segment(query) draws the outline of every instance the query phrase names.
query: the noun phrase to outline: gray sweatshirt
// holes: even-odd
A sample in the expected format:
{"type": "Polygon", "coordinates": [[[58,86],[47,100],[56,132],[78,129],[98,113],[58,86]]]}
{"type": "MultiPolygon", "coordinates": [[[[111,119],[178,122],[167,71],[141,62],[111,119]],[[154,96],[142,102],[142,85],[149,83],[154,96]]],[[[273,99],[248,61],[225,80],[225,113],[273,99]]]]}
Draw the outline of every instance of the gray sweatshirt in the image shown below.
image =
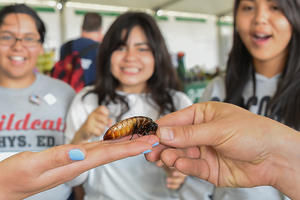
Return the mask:
{"type": "MultiPolygon", "coordinates": [[[[74,90],[68,85],[63,82],[38,73],[37,72],[35,82],[27,88],[17,89],[6,88],[0,87],[0,143],[0,159],[2,159],[18,152],[27,151],[40,151],[53,146],[64,144],[64,140],[65,118],[71,101],[75,94],[74,90]]],[[[31,200],[35,199],[52,200],[66,200],[70,194],[71,188],[64,184],[57,187],[29,198],[31,200]]]]}

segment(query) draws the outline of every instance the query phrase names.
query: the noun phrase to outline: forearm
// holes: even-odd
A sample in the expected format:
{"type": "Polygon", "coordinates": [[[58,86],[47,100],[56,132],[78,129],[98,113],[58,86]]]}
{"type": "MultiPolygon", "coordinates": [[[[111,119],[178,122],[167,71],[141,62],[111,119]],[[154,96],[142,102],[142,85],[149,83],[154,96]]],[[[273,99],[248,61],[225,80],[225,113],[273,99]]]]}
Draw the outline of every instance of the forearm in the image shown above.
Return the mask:
{"type": "MultiPolygon", "coordinates": [[[[12,175],[4,169],[6,168],[0,167],[0,200],[19,200],[23,199],[28,196],[30,196],[23,193],[17,192],[15,187],[14,187],[16,183],[14,182],[18,180],[14,177],[9,176],[12,175]]],[[[0,165],[5,167],[5,165],[1,160],[0,165]]]]}
{"type": "MultiPolygon", "coordinates": [[[[0,182],[0,200],[5,200],[3,199],[8,200],[19,199],[14,196],[15,194],[6,190],[7,189],[5,185],[5,184],[2,183],[4,182],[0,182]]],[[[2,179],[1,175],[0,178],[2,179]]]]}
{"type": "Polygon", "coordinates": [[[278,153],[279,157],[276,162],[274,162],[275,171],[274,172],[275,176],[277,175],[276,182],[275,180],[274,186],[279,190],[294,200],[300,200],[300,189],[299,191],[300,183],[300,133],[296,131],[292,130],[288,130],[292,134],[287,134],[277,148],[280,153],[278,153]]]}

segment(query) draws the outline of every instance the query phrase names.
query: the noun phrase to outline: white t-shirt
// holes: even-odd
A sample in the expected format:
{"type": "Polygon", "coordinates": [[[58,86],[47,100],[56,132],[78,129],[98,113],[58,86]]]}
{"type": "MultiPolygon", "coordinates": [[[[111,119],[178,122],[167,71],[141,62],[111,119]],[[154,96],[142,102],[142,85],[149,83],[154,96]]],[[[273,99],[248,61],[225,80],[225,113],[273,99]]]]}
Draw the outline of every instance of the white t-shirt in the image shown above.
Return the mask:
{"type": "MultiPolygon", "coordinates": [[[[159,199],[164,200],[179,199],[178,191],[170,190],[166,188],[166,175],[164,170],[145,160],[144,155],[140,155],[128,158],[104,165],[91,170],[78,177],[69,183],[71,185],[76,185],[84,183],[84,188],[86,193],[85,200],[100,200],[104,199],[129,200],[136,200],[159,199]]],[[[98,107],[97,96],[96,94],[88,94],[82,101],[82,97],[92,86],[83,89],[74,99],[71,105],[67,118],[67,127],[65,133],[67,143],[71,141],[75,133],[85,121],[91,112],[98,107]]],[[[157,109],[153,106],[153,102],[149,101],[149,97],[145,94],[127,94],[120,92],[119,93],[127,96],[130,110],[122,116],[122,119],[134,116],[144,116],[149,117],[155,120],[159,117],[157,109]]],[[[176,109],[181,109],[192,104],[191,100],[182,92],[173,92],[172,98],[173,98],[176,109]]],[[[112,103],[106,107],[108,107],[110,114],[110,116],[115,122],[116,118],[120,112],[120,105],[112,103]]],[[[93,138],[93,140],[101,140],[103,136],[97,138],[93,138]]]]}

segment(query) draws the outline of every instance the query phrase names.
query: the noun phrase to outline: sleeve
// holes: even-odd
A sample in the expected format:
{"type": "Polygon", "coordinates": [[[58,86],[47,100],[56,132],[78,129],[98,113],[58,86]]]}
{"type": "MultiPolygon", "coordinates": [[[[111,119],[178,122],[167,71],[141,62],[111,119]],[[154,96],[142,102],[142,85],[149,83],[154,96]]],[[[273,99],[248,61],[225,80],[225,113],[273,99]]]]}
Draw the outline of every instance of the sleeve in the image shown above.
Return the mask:
{"type": "Polygon", "coordinates": [[[66,52],[65,54],[65,44],[63,44],[60,49],[60,56],[59,60],[62,60],[65,56],[66,52]]]}
{"type": "Polygon", "coordinates": [[[179,110],[189,106],[192,105],[192,101],[191,100],[185,93],[177,91],[174,96],[175,96],[174,98],[174,102],[177,110],[179,110]]]}
{"type": "Polygon", "coordinates": [[[225,86],[225,80],[223,76],[219,76],[212,80],[205,89],[199,101],[199,102],[212,101],[224,101],[226,93],[225,86]]]}
{"type": "Polygon", "coordinates": [[[85,171],[87,172],[84,172],[75,178],[70,181],[65,183],[67,185],[71,187],[77,186],[82,184],[86,181],[87,177],[88,179],[89,171],[85,171]]]}
{"type": "MultiPolygon", "coordinates": [[[[76,131],[80,128],[87,118],[89,114],[85,108],[84,102],[82,101],[82,97],[84,93],[83,89],[81,92],[76,95],[72,102],[68,112],[66,121],[65,138],[65,142],[66,144],[70,143],[74,136],[76,131]]],[[[87,171],[78,176],[65,184],[71,187],[79,185],[83,183],[84,183],[88,176],[89,172],[87,171]]]]}
{"type": "Polygon", "coordinates": [[[211,83],[209,83],[207,87],[205,89],[202,95],[199,100],[199,102],[203,102],[208,101],[210,100],[212,96],[213,86],[214,85],[211,81],[211,83]]]}
{"type": "Polygon", "coordinates": [[[65,138],[65,143],[68,144],[70,143],[74,136],[77,130],[80,128],[87,118],[89,114],[85,108],[84,102],[82,101],[83,91],[76,95],[72,102],[68,112],[66,121],[65,138]]]}
{"type": "Polygon", "coordinates": [[[61,46],[60,51],[60,59],[58,60],[63,60],[66,56],[67,55],[71,53],[72,52],[72,48],[73,40],[71,40],[67,42],[61,46]]]}

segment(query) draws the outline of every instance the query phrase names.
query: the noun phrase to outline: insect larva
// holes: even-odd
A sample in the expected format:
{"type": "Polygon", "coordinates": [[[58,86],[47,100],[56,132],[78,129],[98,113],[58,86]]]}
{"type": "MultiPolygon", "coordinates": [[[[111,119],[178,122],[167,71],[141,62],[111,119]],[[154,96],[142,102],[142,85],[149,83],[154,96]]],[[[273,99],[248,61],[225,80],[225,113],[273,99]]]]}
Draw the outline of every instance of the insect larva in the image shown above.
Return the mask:
{"type": "Polygon", "coordinates": [[[104,140],[107,140],[116,139],[124,136],[136,134],[140,135],[144,135],[155,134],[156,131],[158,127],[158,125],[150,118],[142,116],[136,116],[134,117],[128,118],[117,123],[112,126],[108,129],[104,135],[104,140]]]}

